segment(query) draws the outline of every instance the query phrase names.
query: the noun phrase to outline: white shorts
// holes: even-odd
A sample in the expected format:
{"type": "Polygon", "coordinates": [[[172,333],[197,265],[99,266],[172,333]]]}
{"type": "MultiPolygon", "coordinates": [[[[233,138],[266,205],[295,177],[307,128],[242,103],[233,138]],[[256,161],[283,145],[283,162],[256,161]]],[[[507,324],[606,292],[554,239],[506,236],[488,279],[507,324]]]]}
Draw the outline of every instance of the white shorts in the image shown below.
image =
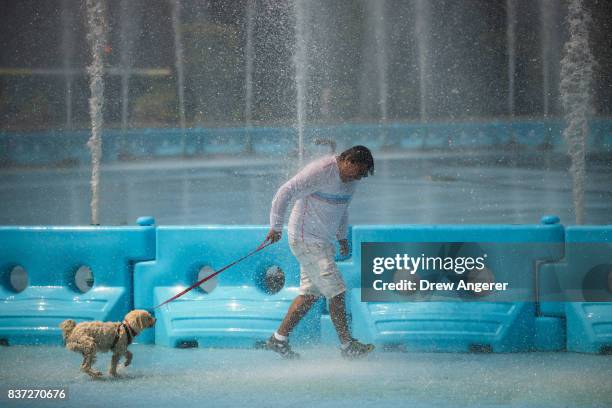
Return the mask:
{"type": "Polygon", "coordinates": [[[320,296],[322,295],[329,299],[345,292],[346,288],[344,281],[338,270],[335,261],[335,249],[332,243],[324,243],[306,242],[299,240],[289,238],[289,245],[292,252],[297,259],[300,265],[300,294],[305,295],[320,296]]]}

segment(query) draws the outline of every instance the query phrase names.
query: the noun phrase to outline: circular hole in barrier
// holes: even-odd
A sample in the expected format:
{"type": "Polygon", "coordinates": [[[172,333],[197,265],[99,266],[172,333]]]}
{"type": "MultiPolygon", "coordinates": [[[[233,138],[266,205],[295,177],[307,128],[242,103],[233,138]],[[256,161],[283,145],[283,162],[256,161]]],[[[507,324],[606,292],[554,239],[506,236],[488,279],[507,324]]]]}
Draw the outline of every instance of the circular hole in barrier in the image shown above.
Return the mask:
{"type": "Polygon", "coordinates": [[[401,284],[404,286],[403,290],[394,291],[398,294],[405,296],[413,296],[419,294],[420,277],[417,272],[413,274],[409,269],[397,269],[393,274],[393,282],[397,284],[401,284]]]}
{"type": "Polygon", "coordinates": [[[95,281],[94,276],[90,267],[85,265],[82,265],[76,270],[74,278],[74,283],[78,291],[85,293],[89,291],[93,286],[95,281]]]}
{"type": "MultiPolygon", "coordinates": [[[[200,289],[207,294],[213,292],[216,288],[218,284],[218,277],[216,276],[199,285],[200,289]]],[[[209,276],[215,272],[211,266],[205,265],[207,266],[202,266],[199,270],[197,278],[198,282],[199,281],[209,276]]]]}
{"type": "MultiPolygon", "coordinates": [[[[485,267],[481,269],[473,269],[467,272],[467,282],[472,283],[477,285],[482,284],[490,284],[495,283],[495,275],[489,268],[485,267]]],[[[475,297],[483,297],[491,294],[491,290],[481,290],[480,291],[470,290],[470,296],[475,297]]]]}
{"type": "Polygon", "coordinates": [[[608,264],[600,264],[590,269],[585,275],[582,282],[582,291],[583,297],[586,301],[605,302],[612,301],[612,265],[608,264]]]}
{"type": "Polygon", "coordinates": [[[27,288],[29,279],[27,271],[20,265],[16,265],[9,269],[8,276],[8,282],[10,289],[17,293],[21,292],[27,288]]]}
{"type": "Polygon", "coordinates": [[[266,269],[263,277],[262,284],[262,288],[266,293],[271,294],[276,294],[284,287],[285,283],[285,275],[283,271],[280,267],[276,265],[272,265],[266,269]]]}

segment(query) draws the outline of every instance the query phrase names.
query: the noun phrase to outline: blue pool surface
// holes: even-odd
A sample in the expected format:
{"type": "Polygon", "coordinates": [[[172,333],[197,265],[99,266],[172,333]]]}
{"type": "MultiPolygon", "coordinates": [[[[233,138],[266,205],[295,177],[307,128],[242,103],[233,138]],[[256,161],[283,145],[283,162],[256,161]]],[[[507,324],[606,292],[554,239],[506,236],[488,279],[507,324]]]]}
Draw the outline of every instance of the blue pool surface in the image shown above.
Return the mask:
{"type": "MultiPolygon", "coordinates": [[[[575,223],[572,196],[572,182],[567,169],[567,162],[557,156],[530,155],[513,162],[499,153],[466,152],[456,153],[389,152],[375,154],[376,174],[361,181],[350,207],[350,224],[436,224],[537,223],[543,214],[557,214],[565,226],[575,223]]],[[[297,160],[270,157],[166,159],[128,163],[114,163],[102,166],[101,181],[100,222],[104,225],[132,225],[136,218],[144,214],[154,216],[159,225],[195,225],[210,224],[259,225],[268,223],[271,200],[279,186],[297,171],[297,160]]],[[[90,223],[90,169],[86,167],[65,169],[0,169],[0,225],[86,225],[90,223]]],[[[595,162],[588,165],[585,198],[585,223],[590,224],[612,224],[612,164],[595,162]]]]}
{"type": "MultiPolygon", "coordinates": [[[[612,407],[612,357],[571,353],[457,354],[377,351],[364,361],[344,361],[335,348],[301,347],[302,359],[298,361],[286,361],[264,350],[242,349],[180,349],[143,345],[133,345],[134,360],[130,367],[120,369],[118,378],[104,377],[100,380],[93,380],[79,371],[81,356],[59,347],[48,346],[34,347],[20,346],[0,347],[0,382],[3,387],[68,387],[69,400],[62,402],[1,402],[5,407],[110,407],[141,406],[151,408],[182,407],[226,407],[247,406],[251,408],[281,406],[349,407],[362,406],[393,407],[612,407]]],[[[110,361],[110,354],[99,354],[96,367],[104,372],[110,361]]]]}
{"type": "MultiPolygon", "coordinates": [[[[304,144],[307,150],[325,140],[333,141],[339,148],[357,144],[367,145],[375,152],[382,150],[422,152],[430,150],[439,151],[499,150],[508,152],[513,150],[539,152],[545,151],[566,152],[567,147],[562,133],[566,124],[558,118],[542,119],[515,118],[511,121],[499,118],[460,122],[405,123],[401,122],[373,123],[353,123],[306,126],[303,130],[304,144]]],[[[126,160],[146,160],[163,157],[237,155],[249,151],[257,155],[280,158],[295,155],[298,135],[296,127],[255,127],[186,128],[164,128],[104,129],[102,137],[103,163],[109,163],[126,160]],[[250,139],[250,150],[246,145],[250,139]]],[[[11,166],[70,165],[90,163],[90,155],[85,146],[90,134],[89,130],[45,130],[36,132],[14,132],[0,131],[0,164],[11,166]]],[[[586,147],[587,153],[612,153],[612,119],[602,118],[590,118],[586,147]]]]}

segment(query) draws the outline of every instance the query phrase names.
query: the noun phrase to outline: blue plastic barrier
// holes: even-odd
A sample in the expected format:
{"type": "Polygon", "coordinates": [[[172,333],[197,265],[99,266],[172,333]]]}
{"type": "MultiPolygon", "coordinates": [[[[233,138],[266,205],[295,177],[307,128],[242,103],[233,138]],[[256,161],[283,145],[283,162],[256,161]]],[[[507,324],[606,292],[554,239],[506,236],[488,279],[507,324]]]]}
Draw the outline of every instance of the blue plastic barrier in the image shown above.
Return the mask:
{"type": "MultiPolygon", "coordinates": [[[[359,286],[359,268],[355,268],[350,280],[352,326],[355,336],[384,347],[405,347],[411,350],[428,351],[454,351],[487,350],[502,352],[535,350],[539,329],[554,330],[549,321],[541,323],[537,322],[534,302],[439,301],[433,302],[362,302],[359,286]]],[[[357,265],[360,259],[360,244],[364,242],[391,242],[414,243],[414,253],[419,254],[426,250],[418,243],[441,243],[462,242],[466,251],[477,244],[484,252],[491,253],[502,250],[500,243],[514,243],[533,244],[512,246],[513,250],[490,257],[501,262],[486,266],[493,271],[497,281],[528,288],[535,298],[535,261],[556,260],[563,256],[563,226],[554,223],[559,219],[542,219],[551,225],[423,226],[357,226],[353,228],[354,261],[357,265]]]]}
{"type": "MultiPolygon", "coordinates": [[[[543,217],[543,225],[358,226],[351,229],[352,257],[338,259],[338,266],[347,283],[347,308],[354,336],[384,347],[398,347],[416,351],[491,351],[566,350],[592,353],[612,351],[612,293],[606,284],[612,269],[612,226],[562,228],[556,217],[543,217]],[[461,243],[455,256],[469,256],[475,248],[492,255],[487,266],[495,275],[496,281],[525,288],[538,302],[496,302],[495,295],[472,302],[458,298],[421,302],[361,302],[361,244],[367,242],[403,242],[414,253],[437,251],[448,243],[461,243]],[[601,287],[605,288],[600,292],[580,292],[580,288],[601,287]],[[580,293],[584,293],[584,300],[567,302],[568,296],[574,301],[580,293]],[[440,243],[436,249],[422,243],[440,243]]],[[[266,226],[248,226],[152,227],[153,219],[139,219],[140,227],[0,227],[0,340],[13,344],[38,344],[59,343],[61,338],[58,325],[63,319],[118,321],[132,308],[151,309],[197,280],[198,273],[204,265],[216,270],[247,254],[259,245],[267,233],[266,226]],[[83,264],[92,269],[95,283],[87,293],[78,292],[74,282],[74,272],[83,264]],[[16,266],[24,268],[29,278],[28,286],[20,293],[10,288],[8,273],[16,266]]],[[[207,293],[199,288],[155,311],[158,319],[154,334],[145,332],[138,341],[170,346],[197,345],[219,347],[250,347],[266,338],[276,329],[298,291],[300,268],[284,240],[246,259],[217,277],[217,288],[207,293]],[[284,270],[285,284],[276,294],[266,293],[264,274],[273,264],[284,270]]],[[[294,332],[296,341],[337,344],[337,337],[323,301],[319,301],[294,332]]]]}
{"type": "Polygon", "coordinates": [[[612,270],[612,226],[574,226],[566,228],[566,238],[565,257],[562,262],[542,265],[539,278],[543,296],[540,308],[542,314],[546,316],[565,317],[567,324],[567,350],[588,353],[612,352],[612,290],[610,286],[612,270]]]}
{"type": "MultiPolygon", "coordinates": [[[[289,250],[284,233],[283,239],[248,258],[217,276],[217,287],[208,294],[198,287],[174,301],[154,311],[158,319],[155,329],[155,344],[169,346],[179,346],[197,343],[204,347],[251,347],[259,341],[266,340],[278,326],[299,289],[299,265],[289,250]],[[280,267],[285,274],[285,286],[275,294],[266,293],[262,284],[262,278],[267,269],[274,265],[280,267]]],[[[157,253],[154,261],[138,263],[135,269],[135,307],[149,310],[197,281],[198,272],[205,265],[217,270],[254,250],[265,238],[268,228],[263,226],[210,226],[206,227],[158,227],[157,232],[157,253]]],[[[320,301],[309,313],[296,329],[297,339],[318,341],[320,334],[320,318],[323,306],[320,301]]]]}
{"type": "Polygon", "coordinates": [[[155,246],[154,226],[140,226],[136,227],[0,227],[0,275],[2,279],[0,286],[0,338],[11,344],[61,343],[61,335],[58,325],[64,319],[87,320],[120,321],[132,307],[132,268],[135,261],[153,259],[155,246]],[[76,270],[83,265],[91,269],[94,279],[93,287],[84,293],[78,290],[74,280],[76,270]],[[28,286],[18,294],[10,285],[9,274],[15,266],[20,266],[27,272],[28,286]]]}

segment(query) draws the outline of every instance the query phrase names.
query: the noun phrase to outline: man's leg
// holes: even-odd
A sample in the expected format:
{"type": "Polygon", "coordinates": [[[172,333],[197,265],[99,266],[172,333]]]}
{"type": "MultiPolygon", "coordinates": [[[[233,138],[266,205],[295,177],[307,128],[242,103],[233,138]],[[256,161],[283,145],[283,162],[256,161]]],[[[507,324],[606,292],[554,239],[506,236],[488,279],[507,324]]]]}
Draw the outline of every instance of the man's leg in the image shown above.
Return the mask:
{"type": "Polygon", "coordinates": [[[350,332],[348,327],[346,315],[345,298],[345,294],[344,292],[332,297],[329,301],[329,310],[331,319],[334,325],[340,340],[342,344],[348,343],[351,339],[350,332]]]}
{"type": "Polygon", "coordinates": [[[293,329],[310,309],[317,299],[317,296],[309,295],[299,295],[294,300],[288,310],[284,319],[276,332],[270,337],[266,343],[267,348],[278,353],[284,358],[291,359],[299,358],[299,354],[294,352],[289,345],[288,341],[288,337],[293,329]]]}
{"type": "Polygon", "coordinates": [[[350,331],[347,323],[345,301],[345,294],[343,292],[329,299],[329,306],[330,316],[335,327],[341,343],[342,356],[346,358],[359,358],[364,356],[374,350],[374,346],[371,344],[364,344],[351,337],[350,331]]]}
{"type": "Polygon", "coordinates": [[[287,337],[298,323],[305,316],[317,299],[317,296],[307,295],[299,295],[294,300],[290,306],[282,322],[277,331],[279,335],[287,337]]]}

